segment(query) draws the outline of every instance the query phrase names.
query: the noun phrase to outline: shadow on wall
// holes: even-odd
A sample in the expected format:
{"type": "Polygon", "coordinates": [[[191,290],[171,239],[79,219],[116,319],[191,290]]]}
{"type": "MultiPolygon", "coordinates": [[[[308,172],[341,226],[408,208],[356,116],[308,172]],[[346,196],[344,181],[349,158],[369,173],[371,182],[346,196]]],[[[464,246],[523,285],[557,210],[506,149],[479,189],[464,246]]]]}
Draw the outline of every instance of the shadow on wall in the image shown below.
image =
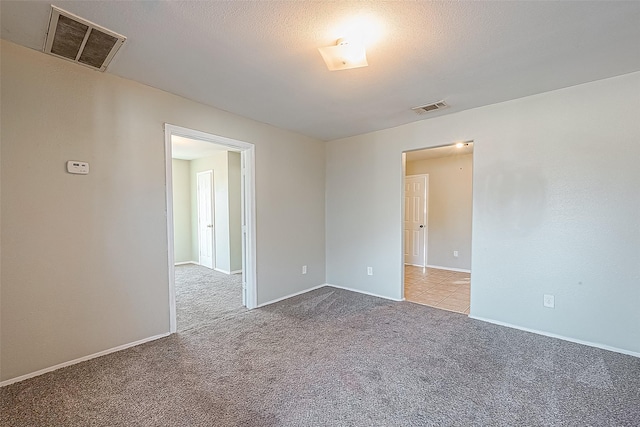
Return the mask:
{"type": "Polygon", "coordinates": [[[486,195],[484,204],[479,207],[483,213],[497,219],[494,224],[500,224],[499,228],[494,226],[493,232],[509,235],[515,234],[519,236],[526,236],[542,224],[545,214],[544,208],[547,204],[546,199],[546,189],[547,185],[545,180],[539,171],[532,169],[515,169],[504,163],[499,163],[488,169],[496,171],[488,176],[481,184],[486,195]]]}

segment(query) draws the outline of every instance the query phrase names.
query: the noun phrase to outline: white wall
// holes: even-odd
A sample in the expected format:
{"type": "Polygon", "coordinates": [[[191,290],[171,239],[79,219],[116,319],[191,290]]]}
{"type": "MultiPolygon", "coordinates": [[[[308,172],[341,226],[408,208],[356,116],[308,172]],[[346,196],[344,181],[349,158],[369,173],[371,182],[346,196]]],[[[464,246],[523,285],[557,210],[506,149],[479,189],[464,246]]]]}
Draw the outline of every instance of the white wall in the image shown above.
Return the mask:
{"type": "Polygon", "coordinates": [[[190,161],[186,160],[172,159],[173,206],[174,224],[174,255],[176,263],[189,262],[194,261],[192,254],[191,203],[190,161]]]}
{"type": "Polygon", "coordinates": [[[164,122],[252,143],[256,145],[257,263],[258,304],[324,283],[324,144],[313,139],[244,118],[117,77],[91,70],[2,40],[1,85],[1,232],[1,379],[4,380],[169,331],[168,281],[165,186],[164,122]],[[88,160],[92,172],[85,177],[65,173],[66,160],[88,160]],[[300,275],[300,264],[309,264],[309,275],[300,275]]]}
{"type": "Polygon", "coordinates": [[[472,196],[472,177],[473,159],[472,154],[467,154],[412,161],[406,163],[406,175],[429,174],[428,209],[428,237],[427,264],[432,266],[467,270],[471,269],[472,196]],[[454,251],[458,251],[458,257],[453,256],[454,251]]]}
{"type": "Polygon", "coordinates": [[[474,140],[471,315],[638,353],[640,351],[640,187],[640,72],[427,120],[327,143],[326,196],[327,282],[401,299],[402,262],[401,199],[402,181],[401,153],[406,150],[430,147],[462,140],[474,140]],[[555,294],[556,309],[543,308],[542,301],[544,293],[555,294]],[[374,276],[366,276],[366,265],[374,266],[374,276]]]}

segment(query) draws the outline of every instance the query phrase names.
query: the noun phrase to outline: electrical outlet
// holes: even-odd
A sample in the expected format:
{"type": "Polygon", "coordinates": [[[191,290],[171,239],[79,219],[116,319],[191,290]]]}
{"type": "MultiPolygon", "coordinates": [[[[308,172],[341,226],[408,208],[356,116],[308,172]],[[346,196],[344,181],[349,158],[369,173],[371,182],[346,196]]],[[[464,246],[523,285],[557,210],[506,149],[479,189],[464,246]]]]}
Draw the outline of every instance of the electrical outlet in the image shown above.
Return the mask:
{"type": "Polygon", "coordinates": [[[453,255],[454,257],[458,257],[459,256],[459,252],[456,250],[457,251],[453,251],[453,255]]]}
{"type": "Polygon", "coordinates": [[[373,274],[373,268],[371,267],[367,267],[367,275],[372,276],[373,274]]]}
{"type": "Polygon", "coordinates": [[[72,174],[83,174],[85,175],[89,173],[89,163],[80,161],[68,161],[67,164],[67,171],[72,174]]]}
{"type": "Polygon", "coordinates": [[[554,308],[555,304],[553,295],[545,294],[544,293],[543,299],[543,303],[544,307],[550,308],[554,308]]]}
{"type": "Polygon", "coordinates": [[[307,265],[303,265],[302,268],[302,272],[303,276],[305,274],[307,274],[307,265]]]}

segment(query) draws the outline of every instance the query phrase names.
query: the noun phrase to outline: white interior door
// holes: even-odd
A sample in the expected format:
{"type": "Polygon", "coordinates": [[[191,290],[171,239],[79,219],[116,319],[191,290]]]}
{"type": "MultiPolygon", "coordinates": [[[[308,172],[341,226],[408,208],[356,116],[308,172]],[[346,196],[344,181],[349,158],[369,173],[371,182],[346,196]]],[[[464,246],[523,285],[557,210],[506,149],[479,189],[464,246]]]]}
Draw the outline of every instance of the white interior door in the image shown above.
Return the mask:
{"type": "Polygon", "coordinates": [[[209,268],[214,268],[215,249],[214,244],[213,188],[213,170],[197,173],[197,202],[198,232],[199,264],[209,268]]]}
{"type": "Polygon", "coordinates": [[[428,175],[414,175],[405,177],[405,208],[404,229],[405,251],[404,256],[405,264],[408,264],[422,267],[426,266],[427,253],[428,223],[428,175]]]}

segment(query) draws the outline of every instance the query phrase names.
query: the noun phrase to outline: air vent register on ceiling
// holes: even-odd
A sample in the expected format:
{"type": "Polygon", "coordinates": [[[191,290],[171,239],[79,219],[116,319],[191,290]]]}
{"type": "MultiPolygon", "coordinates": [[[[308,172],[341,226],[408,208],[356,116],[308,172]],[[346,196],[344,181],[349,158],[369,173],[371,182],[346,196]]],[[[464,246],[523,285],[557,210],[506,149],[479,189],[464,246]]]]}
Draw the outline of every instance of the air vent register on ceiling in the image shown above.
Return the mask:
{"type": "Polygon", "coordinates": [[[52,5],[51,14],[48,31],[43,52],[104,72],[115,54],[125,41],[126,37],[104,28],[52,5]]]}
{"type": "Polygon", "coordinates": [[[434,103],[415,107],[411,108],[415,113],[420,115],[439,110],[449,107],[450,106],[443,101],[439,101],[434,103]]]}

